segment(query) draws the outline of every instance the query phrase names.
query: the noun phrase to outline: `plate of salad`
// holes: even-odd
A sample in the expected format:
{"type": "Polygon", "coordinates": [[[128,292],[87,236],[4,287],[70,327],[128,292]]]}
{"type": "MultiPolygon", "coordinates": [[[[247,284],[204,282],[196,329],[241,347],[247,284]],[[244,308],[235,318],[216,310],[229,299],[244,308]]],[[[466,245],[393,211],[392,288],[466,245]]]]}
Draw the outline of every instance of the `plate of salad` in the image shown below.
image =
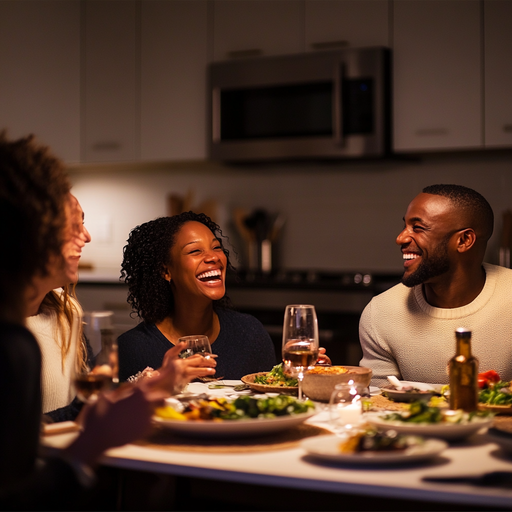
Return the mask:
{"type": "Polygon", "coordinates": [[[258,398],[245,395],[232,400],[224,398],[202,399],[189,401],[184,407],[174,407],[170,405],[156,409],[153,421],[162,427],[180,435],[206,437],[242,437],[275,433],[299,425],[316,413],[314,403],[308,400],[300,401],[293,397],[286,395],[258,398]]]}
{"type": "Polygon", "coordinates": [[[439,407],[432,407],[422,400],[410,404],[409,408],[405,411],[370,414],[366,417],[367,422],[381,430],[395,430],[398,434],[415,435],[438,438],[452,441],[466,438],[484,428],[488,428],[493,420],[493,415],[485,411],[476,411],[472,413],[467,413],[460,410],[451,410],[439,407]]]}
{"type": "Polygon", "coordinates": [[[489,370],[478,375],[479,395],[479,409],[481,410],[504,414],[512,414],[512,382],[502,380],[497,372],[493,370],[489,370]]]}
{"type": "Polygon", "coordinates": [[[242,382],[250,386],[251,389],[262,393],[277,393],[296,394],[298,389],[298,380],[289,376],[284,373],[283,364],[281,363],[273,367],[274,368],[269,372],[260,372],[247,375],[241,378],[242,382]]]}

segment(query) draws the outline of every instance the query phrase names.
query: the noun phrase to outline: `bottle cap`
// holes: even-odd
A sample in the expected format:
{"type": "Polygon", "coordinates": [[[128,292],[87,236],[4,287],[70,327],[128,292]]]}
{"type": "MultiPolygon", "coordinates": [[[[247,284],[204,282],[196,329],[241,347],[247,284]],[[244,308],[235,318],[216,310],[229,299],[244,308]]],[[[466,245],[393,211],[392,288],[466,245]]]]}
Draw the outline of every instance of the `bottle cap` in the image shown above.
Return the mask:
{"type": "Polygon", "coordinates": [[[461,328],[463,327],[456,329],[456,333],[455,333],[457,338],[471,338],[471,331],[465,328],[461,328]]]}

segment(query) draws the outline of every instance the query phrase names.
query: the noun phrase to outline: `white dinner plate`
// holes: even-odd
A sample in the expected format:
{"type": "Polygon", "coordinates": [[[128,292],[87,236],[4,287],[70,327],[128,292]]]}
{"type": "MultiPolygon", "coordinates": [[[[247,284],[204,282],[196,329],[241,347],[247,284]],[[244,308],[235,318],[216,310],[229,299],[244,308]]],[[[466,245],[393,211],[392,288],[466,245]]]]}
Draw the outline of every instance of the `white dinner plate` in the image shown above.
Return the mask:
{"type": "Polygon", "coordinates": [[[434,437],[447,440],[458,440],[466,438],[484,428],[489,427],[493,420],[492,418],[473,418],[472,422],[456,423],[440,423],[436,424],[418,423],[411,423],[396,421],[385,420],[382,413],[376,414],[369,414],[365,416],[365,419],[380,430],[387,430],[392,429],[401,434],[415,435],[429,437],[434,437]]]}
{"type": "Polygon", "coordinates": [[[217,437],[244,437],[276,433],[291,428],[300,424],[317,413],[311,410],[305,413],[291,415],[272,418],[215,421],[207,420],[202,421],[196,420],[174,420],[166,419],[155,416],[153,418],[155,423],[175,433],[186,436],[217,437]]]}
{"type": "Polygon", "coordinates": [[[350,453],[344,453],[340,452],[339,447],[341,440],[338,436],[332,435],[327,435],[323,436],[313,437],[303,440],[301,445],[309,455],[323,460],[355,464],[386,464],[407,463],[430,459],[438,455],[447,448],[447,443],[441,440],[435,439],[427,439],[421,444],[399,451],[393,451],[350,453]]]}

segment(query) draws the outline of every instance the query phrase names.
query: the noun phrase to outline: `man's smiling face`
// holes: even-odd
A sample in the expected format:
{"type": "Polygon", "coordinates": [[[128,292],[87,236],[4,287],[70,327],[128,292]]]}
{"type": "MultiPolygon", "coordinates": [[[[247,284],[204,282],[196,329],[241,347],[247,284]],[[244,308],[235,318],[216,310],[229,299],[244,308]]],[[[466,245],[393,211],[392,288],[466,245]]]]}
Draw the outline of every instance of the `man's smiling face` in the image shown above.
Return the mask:
{"type": "Polygon", "coordinates": [[[455,233],[461,229],[451,201],[443,196],[421,193],[410,203],[404,218],[405,226],[402,232],[397,237],[396,241],[401,247],[404,263],[404,272],[401,283],[409,287],[428,282],[435,278],[448,272],[451,268],[450,249],[450,240],[455,233]]]}

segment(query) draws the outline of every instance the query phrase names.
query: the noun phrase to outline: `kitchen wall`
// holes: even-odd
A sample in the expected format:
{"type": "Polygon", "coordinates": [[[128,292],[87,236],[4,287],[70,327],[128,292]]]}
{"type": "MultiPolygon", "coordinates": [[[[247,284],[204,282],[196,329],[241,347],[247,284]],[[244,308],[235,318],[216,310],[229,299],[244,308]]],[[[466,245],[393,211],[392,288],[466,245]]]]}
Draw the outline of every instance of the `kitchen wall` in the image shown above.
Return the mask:
{"type": "Polygon", "coordinates": [[[497,264],[502,211],[512,208],[512,154],[508,152],[475,152],[426,156],[409,160],[396,160],[388,162],[349,162],[318,164],[307,163],[242,167],[227,167],[204,163],[142,168],[119,165],[72,172],[73,189],[85,211],[87,225],[94,239],[84,250],[83,261],[101,267],[118,270],[122,257],[122,250],[131,229],[139,224],[167,213],[167,196],[171,193],[184,195],[193,190],[195,205],[212,198],[218,202],[218,221],[231,239],[236,250],[242,254],[243,248],[231,223],[232,208],[241,207],[249,210],[258,207],[285,214],[286,220],[280,246],[280,265],[287,268],[311,268],[327,270],[363,270],[389,272],[400,271],[402,265],[395,239],[403,224],[402,219],[409,201],[427,185],[437,183],[456,183],[475,188],[488,199],[495,211],[495,234],[491,240],[486,260],[497,264]]]}

